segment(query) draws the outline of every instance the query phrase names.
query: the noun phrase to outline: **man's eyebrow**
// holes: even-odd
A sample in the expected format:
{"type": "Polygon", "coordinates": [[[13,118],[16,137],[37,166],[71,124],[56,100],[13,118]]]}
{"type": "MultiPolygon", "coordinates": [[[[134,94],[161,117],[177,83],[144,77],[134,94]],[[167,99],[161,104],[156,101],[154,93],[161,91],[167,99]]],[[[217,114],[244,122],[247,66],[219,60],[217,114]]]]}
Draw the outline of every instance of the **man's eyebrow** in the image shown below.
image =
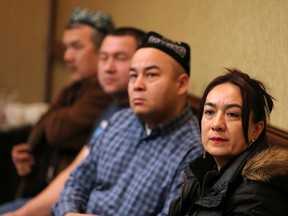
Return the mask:
{"type": "Polygon", "coordinates": [[[74,46],[80,43],[80,41],[78,40],[73,40],[73,41],[66,43],[68,42],[63,41],[62,44],[65,48],[69,46],[74,46]]]}
{"type": "Polygon", "coordinates": [[[136,69],[132,67],[131,67],[130,66],[129,71],[134,71],[135,73],[136,69]]]}
{"type": "Polygon", "coordinates": [[[152,65],[144,68],[145,71],[153,69],[161,69],[156,65],[152,65]]]}
{"type": "MultiPolygon", "coordinates": [[[[123,51],[118,51],[120,52],[116,52],[112,53],[113,56],[120,55],[127,55],[127,53],[123,51]]],[[[106,55],[110,54],[110,53],[106,51],[101,51],[101,49],[99,53],[102,54],[108,54],[106,55]]]]}
{"type": "Polygon", "coordinates": [[[73,40],[73,42],[72,40],[70,44],[74,46],[78,44],[80,44],[80,40],[73,40]]]}
{"type": "MultiPolygon", "coordinates": [[[[153,69],[161,69],[159,67],[155,65],[151,65],[151,66],[144,67],[144,71],[150,70],[153,69]]],[[[129,71],[137,71],[135,67],[131,66],[133,67],[130,67],[129,71]]]]}

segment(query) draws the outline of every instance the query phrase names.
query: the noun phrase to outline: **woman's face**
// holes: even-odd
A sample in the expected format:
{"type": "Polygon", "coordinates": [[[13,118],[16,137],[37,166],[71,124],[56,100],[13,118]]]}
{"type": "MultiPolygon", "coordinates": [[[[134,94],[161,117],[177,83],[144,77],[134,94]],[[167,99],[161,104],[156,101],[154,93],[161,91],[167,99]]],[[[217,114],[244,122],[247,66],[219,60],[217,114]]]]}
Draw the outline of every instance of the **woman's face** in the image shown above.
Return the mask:
{"type": "MultiPolygon", "coordinates": [[[[242,127],[242,99],[239,87],[230,83],[224,83],[216,86],[208,93],[205,103],[201,122],[202,140],[205,150],[213,156],[217,164],[219,169],[227,162],[244,151],[249,146],[245,139],[242,127]]],[[[250,117],[248,132],[248,139],[253,141],[254,131],[256,126],[253,124],[250,117]]]]}

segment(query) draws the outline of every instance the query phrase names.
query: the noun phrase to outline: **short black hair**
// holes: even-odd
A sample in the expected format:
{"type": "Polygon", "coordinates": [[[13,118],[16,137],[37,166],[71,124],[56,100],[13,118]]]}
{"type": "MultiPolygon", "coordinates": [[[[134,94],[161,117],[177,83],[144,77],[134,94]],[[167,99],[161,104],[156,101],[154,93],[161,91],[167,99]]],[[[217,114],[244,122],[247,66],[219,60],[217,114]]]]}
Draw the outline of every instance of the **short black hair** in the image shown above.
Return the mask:
{"type": "Polygon", "coordinates": [[[131,36],[135,38],[137,42],[137,44],[140,44],[145,34],[146,33],[142,30],[134,27],[121,27],[117,28],[108,33],[108,35],[117,36],[131,36]]]}

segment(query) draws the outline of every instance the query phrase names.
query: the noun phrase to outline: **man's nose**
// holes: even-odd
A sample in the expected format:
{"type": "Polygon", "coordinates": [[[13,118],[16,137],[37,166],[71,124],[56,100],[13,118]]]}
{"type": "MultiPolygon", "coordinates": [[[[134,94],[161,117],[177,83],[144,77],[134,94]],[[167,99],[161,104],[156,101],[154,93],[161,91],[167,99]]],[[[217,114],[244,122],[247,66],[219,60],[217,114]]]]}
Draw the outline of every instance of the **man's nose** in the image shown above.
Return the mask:
{"type": "Polygon", "coordinates": [[[67,49],[66,49],[64,53],[64,54],[63,58],[65,62],[71,62],[74,58],[74,56],[71,50],[67,49]]]}
{"type": "Polygon", "coordinates": [[[115,70],[115,62],[113,58],[110,58],[106,61],[105,66],[105,70],[109,72],[114,72],[115,70]]]}
{"type": "Polygon", "coordinates": [[[143,76],[142,75],[138,75],[133,84],[134,90],[141,90],[145,89],[145,81],[143,76]]]}

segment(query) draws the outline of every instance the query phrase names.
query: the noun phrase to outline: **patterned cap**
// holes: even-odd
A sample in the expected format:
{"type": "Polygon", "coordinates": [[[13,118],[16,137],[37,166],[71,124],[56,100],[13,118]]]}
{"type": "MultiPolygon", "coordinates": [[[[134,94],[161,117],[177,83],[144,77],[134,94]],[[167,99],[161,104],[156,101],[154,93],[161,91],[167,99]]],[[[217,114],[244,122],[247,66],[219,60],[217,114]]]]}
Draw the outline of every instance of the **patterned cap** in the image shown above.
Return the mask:
{"type": "Polygon", "coordinates": [[[156,48],[164,52],[169,55],[173,58],[185,69],[186,73],[190,76],[190,47],[187,43],[174,41],[164,37],[161,35],[155,32],[148,32],[143,39],[141,44],[139,45],[138,49],[146,47],[149,47],[156,48]]]}
{"type": "Polygon", "coordinates": [[[114,28],[114,25],[111,17],[107,14],[103,12],[99,11],[92,11],[85,8],[75,8],[72,12],[70,17],[69,19],[69,23],[79,23],[86,24],[96,29],[106,35],[109,32],[114,28]]]}

